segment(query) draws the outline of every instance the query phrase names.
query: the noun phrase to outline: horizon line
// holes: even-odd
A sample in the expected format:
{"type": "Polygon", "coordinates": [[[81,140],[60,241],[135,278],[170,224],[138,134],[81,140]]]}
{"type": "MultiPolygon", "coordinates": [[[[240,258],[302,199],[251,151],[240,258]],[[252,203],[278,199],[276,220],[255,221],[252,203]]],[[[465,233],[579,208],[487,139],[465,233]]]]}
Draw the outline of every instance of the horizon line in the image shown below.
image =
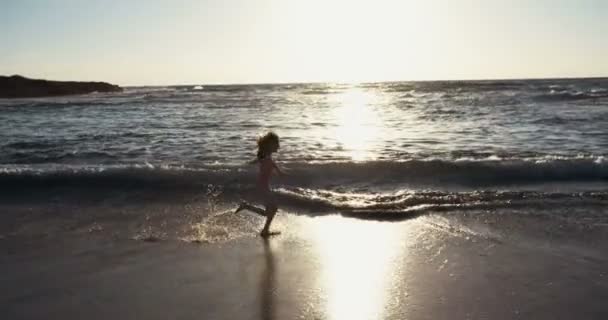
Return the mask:
{"type": "Polygon", "coordinates": [[[478,81],[482,82],[491,81],[530,81],[553,80],[565,80],[608,79],[608,75],[594,76],[562,76],[540,77],[518,77],[496,78],[468,78],[446,79],[397,80],[358,81],[288,81],[284,82],[280,81],[274,82],[245,82],[223,83],[219,82],[213,83],[188,83],[166,84],[149,84],[124,85],[102,80],[57,80],[51,79],[30,77],[19,74],[5,75],[5,77],[9,77],[18,76],[34,80],[58,81],[73,82],[105,82],[123,87],[167,87],[190,86],[242,86],[265,85],[290,85],[313,84],[330,84],[347,85],[362,84],[412,82],[469,82],[478,81]]]}
{"type": "Polygon", "coordinates": [[[579,80],[596,79],[600,80],[604,79],[608,80],[608,75],[604,75],[600,76],[568,76],[546,77],[535,77],[523,78],[519,77],[507,78],[471,78],[449,79],[433,79],[411,80],[392,80],[370,81],[304,81],[282,82],[257,82],[213,83],[191,83],[156,85],[118,85],[122,87],[167,87],[190,86],[243,86],[266,85],[290,85],[313,84],[331,84],[344,85],[367,84],[393,83],[408,82],[469,82],[478,81],[482,82],[491,81],[531,81],[554,80],[579,80]]]}

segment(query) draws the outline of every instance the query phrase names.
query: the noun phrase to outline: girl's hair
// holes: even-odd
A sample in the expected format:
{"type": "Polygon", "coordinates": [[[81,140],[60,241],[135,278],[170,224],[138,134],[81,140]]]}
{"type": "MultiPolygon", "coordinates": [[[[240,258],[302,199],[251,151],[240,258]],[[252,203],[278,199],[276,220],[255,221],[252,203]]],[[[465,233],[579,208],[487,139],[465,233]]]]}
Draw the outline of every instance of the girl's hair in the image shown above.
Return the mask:
{"type": "Polygon", "coordinates": [[[279,139],[278,135],[271,131],[269,132],[268,132],[264,135],[259,137],[257,141],[258,150],[257,153],[257,159],[260,160],[264,158],[271,153],[270,148],[270,143],[273,142],[277,142],[278,144],[279,139]]]}

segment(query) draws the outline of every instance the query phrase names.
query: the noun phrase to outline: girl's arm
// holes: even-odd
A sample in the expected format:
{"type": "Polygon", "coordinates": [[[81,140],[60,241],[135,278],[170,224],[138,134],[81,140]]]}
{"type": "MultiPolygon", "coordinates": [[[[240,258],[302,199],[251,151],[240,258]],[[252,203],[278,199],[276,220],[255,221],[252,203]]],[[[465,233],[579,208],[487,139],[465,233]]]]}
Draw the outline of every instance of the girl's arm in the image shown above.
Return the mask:
{"type": "Polygon", "coordinates": [[[284,171],[281,170],[274,160],[272,160],[272,165],[273,167],[277,172],[280,176],[282,176],[286,175],[284,171]]]}

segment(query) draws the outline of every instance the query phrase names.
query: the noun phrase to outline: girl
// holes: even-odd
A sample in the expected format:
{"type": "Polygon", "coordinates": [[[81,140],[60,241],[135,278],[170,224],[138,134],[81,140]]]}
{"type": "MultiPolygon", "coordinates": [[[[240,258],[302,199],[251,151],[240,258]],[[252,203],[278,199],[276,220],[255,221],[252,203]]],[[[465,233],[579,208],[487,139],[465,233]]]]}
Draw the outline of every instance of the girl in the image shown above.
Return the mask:
{"type": "Polygon", "coordinates": [[[258,163],[259,167],[259,173],[257,178],[256,189],[259,199],[264,204],[265,209],[253,206],[243,201],[235,211],[236,213],[244,209],[254,212],[266,217],[266,222],[260,234],[265,237],[270,235],[269,228],[272,221],[277,211],[277,206],[275,197],[270,187],[270,180],[273,170],[282,176],[284,174],[272,159],[272,153],[277,152],[279,148],[279,138],[274,132],[269,132],[258,138],[257,143],[258,148],[257,157],[252,163],[258,163]]]}

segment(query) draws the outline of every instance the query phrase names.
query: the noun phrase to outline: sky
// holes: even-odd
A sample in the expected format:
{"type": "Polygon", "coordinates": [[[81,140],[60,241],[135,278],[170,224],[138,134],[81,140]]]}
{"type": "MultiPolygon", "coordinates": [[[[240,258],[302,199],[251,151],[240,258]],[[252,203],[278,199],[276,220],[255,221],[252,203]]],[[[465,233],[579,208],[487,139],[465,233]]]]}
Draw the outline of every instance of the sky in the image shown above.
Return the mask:
{"type": "Polygon", "coordinates": [[[484,79],[608,76],[608,1],[598,0],[262,0],[0,0],[0,75],[20,74],[28,77],[61,80],[105,81],[121,85],[148,85],[312,82],[355,82],[419,80],[484,79]]]}

